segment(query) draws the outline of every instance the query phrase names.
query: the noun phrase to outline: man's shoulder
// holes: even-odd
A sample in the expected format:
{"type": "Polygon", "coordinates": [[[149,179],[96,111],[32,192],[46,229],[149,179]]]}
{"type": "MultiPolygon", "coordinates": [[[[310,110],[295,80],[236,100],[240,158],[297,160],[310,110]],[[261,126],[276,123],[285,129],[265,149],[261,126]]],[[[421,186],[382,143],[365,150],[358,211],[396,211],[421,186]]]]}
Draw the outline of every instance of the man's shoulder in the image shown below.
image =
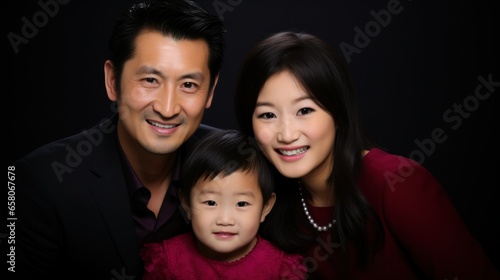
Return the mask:
{"type": "Polygon", "coordinates": [[[98,124],[90,128],[66,137],[55,140],[49,143],[47,143],[33,150],[16,161],[18,163],[29,161],[33,163],[39,162],[41,163],[49,161],[53,161],[59,158],[66,158],[71,157],[72,153],[75,156],[79,155],[83,156],[93,152],[106,141],[111,138],[116,128],[111,119],[105,119],[98,124]]]}

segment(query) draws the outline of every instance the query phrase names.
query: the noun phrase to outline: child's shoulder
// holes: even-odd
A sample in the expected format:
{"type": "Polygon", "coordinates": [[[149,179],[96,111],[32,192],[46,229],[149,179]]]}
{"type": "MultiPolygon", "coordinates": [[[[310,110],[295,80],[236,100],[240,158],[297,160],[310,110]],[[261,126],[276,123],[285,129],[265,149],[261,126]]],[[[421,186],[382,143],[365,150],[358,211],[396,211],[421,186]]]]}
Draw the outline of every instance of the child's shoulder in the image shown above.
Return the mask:
{"type": "Polygon", "coordinates": [[[307,270],[304,264],[304,257],[299,254],[289,254],[279,248],[269,241],[259,236],[259,239],[256,247],[259,246],[259,251],[263,260],[267,259],[276,261],[275,268],[277,268],[281,279],[305,279],[305,277],[307,270]]]}
{"type": "Polygon", "coordinates": [[[302,255],[296,254],[289,254],[284,251],[275,245],[275,244],[268,240],[263,238],[259,235],[258,238],[257,244],[254,249],[256,251],[261,254],[278,258],[287,258],[301,260],[303,259],[302,255]]]}

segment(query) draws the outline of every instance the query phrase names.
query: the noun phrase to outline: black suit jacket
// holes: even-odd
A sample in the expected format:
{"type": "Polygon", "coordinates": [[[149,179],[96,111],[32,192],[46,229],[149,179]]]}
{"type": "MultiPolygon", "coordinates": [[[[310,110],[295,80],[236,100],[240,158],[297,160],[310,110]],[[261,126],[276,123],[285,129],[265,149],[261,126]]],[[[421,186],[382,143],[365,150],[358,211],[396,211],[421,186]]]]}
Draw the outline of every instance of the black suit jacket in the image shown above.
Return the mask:
{"type": "MultiPolygon", "coordinates": [[[[120,158],[116,132],[117,115],[92,128],[70,137],[43,146],[15,163],[16,171],[16,274],[20,276],[50,279],[141,279],[143,267],[139,254],[139,246],[134,228],[128,191],[120,158]]],[[[181,155],[186,153],[196,141],[207,132],[217,128],[201,125],[194,135],[183,145],[181,155]]],[[[154,239],[161,240],[177,233],[165,228],[154,239]]],[[[178,213],[173,218],[185,223],[178,213]]]]}

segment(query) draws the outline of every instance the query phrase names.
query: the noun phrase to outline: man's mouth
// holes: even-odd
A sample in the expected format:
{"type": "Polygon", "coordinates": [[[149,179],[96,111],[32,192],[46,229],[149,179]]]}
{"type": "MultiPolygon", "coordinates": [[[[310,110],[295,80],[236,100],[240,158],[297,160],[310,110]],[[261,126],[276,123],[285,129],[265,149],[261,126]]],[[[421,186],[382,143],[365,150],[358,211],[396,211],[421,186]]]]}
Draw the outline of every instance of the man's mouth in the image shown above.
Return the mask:
{"type": "Polygon", "coordinates": [[[162,124],[157,122],[151,121],[148,120],[147,122],[151,125],[161,128],[165,129],[169,129],[177,127],[179,125],[167,124],[162,124]]]}

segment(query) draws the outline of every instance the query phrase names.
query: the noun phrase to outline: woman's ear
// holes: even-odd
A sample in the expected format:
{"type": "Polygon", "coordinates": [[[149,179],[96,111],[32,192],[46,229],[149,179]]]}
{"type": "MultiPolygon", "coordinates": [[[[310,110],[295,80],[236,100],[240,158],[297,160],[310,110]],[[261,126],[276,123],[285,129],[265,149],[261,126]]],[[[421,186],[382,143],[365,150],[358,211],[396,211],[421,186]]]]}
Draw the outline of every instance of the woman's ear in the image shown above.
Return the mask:
{"type": "Polygon", "coordinates": [[[269,200],[264,204],[263,209],[261,216],[260,222],[263,222],[268,214],[269,214],[273,207],[275,203],[276,199],[276,194],[274,193],[273,192],[269,200]]]}

